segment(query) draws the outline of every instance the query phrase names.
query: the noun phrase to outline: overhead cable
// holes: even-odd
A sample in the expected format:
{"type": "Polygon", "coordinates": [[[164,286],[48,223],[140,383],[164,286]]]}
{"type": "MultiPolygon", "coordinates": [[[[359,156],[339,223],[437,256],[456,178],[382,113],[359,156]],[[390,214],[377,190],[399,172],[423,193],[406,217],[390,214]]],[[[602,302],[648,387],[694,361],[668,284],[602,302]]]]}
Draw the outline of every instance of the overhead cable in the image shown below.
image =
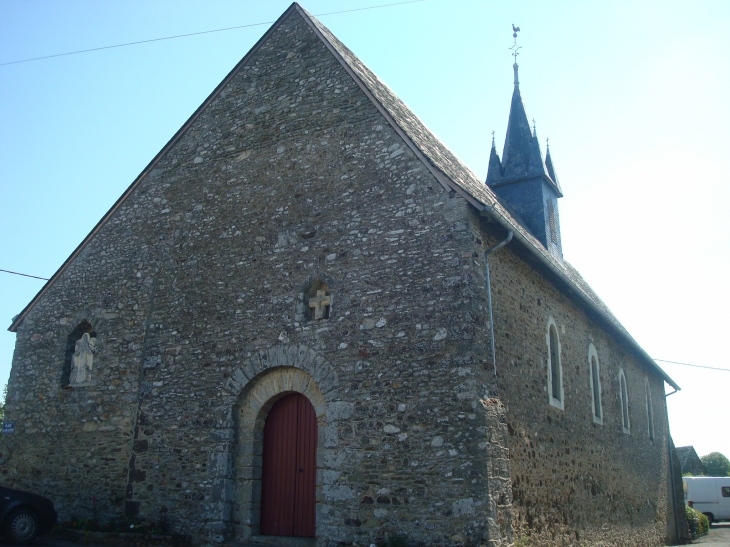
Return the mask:
{"type": "MultiPolygon", "coordinates": [[[[162,41],[180,38],[226,31],[244,28],[272,24],[276,21],[268,21],[217,29],[183,34],[165,37],[137,41],[119,44],[86,49],[19,60],[0,63],[1,66],[24,63],[58,57],[116,48],[153,42],[162,41]]],[[[424,0],[408,0],[408,1],[365,7],[319,14],[314,15],[318,17],[387,7],[426,1],[424,0]]]]}
{"type": "Polygon", "coordinates": [[[658,359],[654,358],[655,361],[657,361],[674,364],[678,365],[687,366],[706,369],[730,372],[730,369],[714,367],[705,366],[685,363],[672,361],[668,360],[658,359]]]}
{"type": "Polygon", "coordinates": [[[17,272],[0,269],[0,272],[10,273],[11,274],[23,276],[42,280],[48,280],[48,278],[44,278],[32,275],[17,272]]]}

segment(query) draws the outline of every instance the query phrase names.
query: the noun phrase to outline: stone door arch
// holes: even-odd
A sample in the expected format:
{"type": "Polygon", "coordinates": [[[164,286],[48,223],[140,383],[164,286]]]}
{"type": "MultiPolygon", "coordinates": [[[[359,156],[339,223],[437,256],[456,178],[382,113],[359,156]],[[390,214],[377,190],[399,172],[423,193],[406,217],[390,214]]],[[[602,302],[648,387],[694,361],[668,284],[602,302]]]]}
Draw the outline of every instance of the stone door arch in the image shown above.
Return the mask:
{"type": "MultiPolygon", "coordinates": [[[[235,536],[242,540],[261,534],[261,489],[264,427],[270,410],[281,399],[291,394],[300,394],[306,398],[314,409],[317,427],[320,433],[317,440],[317,458],[324,449],[324,437],[322,433],[326,424],[326,405],[324,396],[317,383],[308,372],[291,366],[275,366],[264,371],[248,382],[239,397],[234,409],[236,424],[237,447],[235,453],[234,467],[236,486],[236,501],[234,510],[235,536]]],[[[315,499],[320,500],[322,487],[318,472],[315,490],[315,499]]]]}

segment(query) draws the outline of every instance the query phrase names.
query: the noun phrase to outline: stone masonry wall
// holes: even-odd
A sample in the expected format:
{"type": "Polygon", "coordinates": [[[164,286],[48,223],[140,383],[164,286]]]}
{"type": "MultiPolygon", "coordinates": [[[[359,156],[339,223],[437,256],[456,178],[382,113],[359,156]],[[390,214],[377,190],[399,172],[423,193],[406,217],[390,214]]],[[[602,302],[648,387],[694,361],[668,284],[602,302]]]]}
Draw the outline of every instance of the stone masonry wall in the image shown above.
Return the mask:
{"type": "MultiPolygon", "coordinates": [[[[634,353],[608,333],[604,324],[588,314],[543,274],[535,264],[529,264],[515,242],[511,243],[490,258],[500,396],[507,407],[511,477],[514,500],[513,513],[516,541],[524,545],[664,545],[667,532],[666,524],[672,501],[667,499],[668,475],[668,426],[662,379],[645,368],[634,353]],[[564,395],[564,411],[549,404],[547,327],[550,316],[555,320],[560,340],[564,395]],[[603,425],[593,422],[588,354],[591,342],[597,350],[602,391],[603,425]],[[623,433],[619,393],[618,375],[620,366],[625,372],[629,398],[630,434],[623,433]],[[651,389],[655,439],[649,440],[645,395],[645,381],[648,376],[651,389]]],[[[499,241],[488,236],[489,224],[474,215],[471,229],[490,246],[499,241]]]]}
{"type": "Polygon", "coordinates": [[[301,391],[313,402],[318,419],[317,544],[368,544],[401,532],[417,544],[508,545],[513,540],[523,545],[661,545],[667,528],[667,425],[662,380],[650,374],[656,439],[648,440],[644,393],[646,371],[634,355],[573,301],[513,243],[491,257],[498,383],[490,363],[483,251],[504,237],[504,231],[481,217],[459,196],[444,190],[295,11],[281,22],[148,174],[19,326],[5,414],[18,431],[1,439],[2,482],[51,496],[63,518],[92,516],[92,497],[103,516],[132,511],[149,520],[165,514],[175,531],[192,535],[199,545],[257,535],[261,429],[268,407],[284,392],[301,391]],[[98,341],[93,386],[69,389],[63,380],[68,334],[85,319],[94,327],[98,341]],[[546,329],[551,316],[559,329],[566,410],[548,405],[546,329]],[[601,368],[604,424],[592,423],[587,347],[595,345],[601,368]],[[617,368],[623,367],[628,383],[631,433],[621,432],[617,368]],[[332,302],[328,319],[308,317],[308,294],[325,286],[332,302]]]}
{"type": "Polygon", "coordinates": [[[2,437],[2,484],[45,494],[52,498],[60,514],[65,518],[93,515],[95,505],[100,515],[119,515],[123,509],[137,403],[141,358],[145,341],[145,327],[152,295],[155,242],[131,235],[125,226],[111,224],[91,242],[82,254],[39,302],[18,329],[4,418],[16,423],[16,433],[2,437]],[[84,320],[88,321],[98,334],[92,385],[84,388],[68,388],[67,353],[68,335],[84,320]]]}
{"type": "Polygon", "coordinates": [[[8,417],[19,427],[13,439],[3,439],[5,482],[52,496],[63,518],[92,516],[88,500],[94,495],[104,513],[138,510],[141,518],[156,519],[164,511],[175,531],[193,535],[200,544],[258,533],[255,508],[256,478],[260,470],[254,425],[236,413],[251,406],[250,393],[269,393],[258,385],[277,386],[289,366],[301,371],[323,400],[316,404],[319,424],[317,532],[319,545],[353,541],[363,545],[399,532],[420,543],[506,544],[510,528],[506,426],[502,404],[490,398],[495,389],[486,359],[484,284],[477,267],[465,200],[445,192],[296,13],[282,22],[120,207],[20,325],[9,391],[8,417]],[[101,350],[95,355],[94,387],[66,389],[62,384],[63,352],[68,334],[84,318],[94,326],[101,350]],[[307,318],[304,294],[315,284],[325,284],[331,292],[330,318],[317,321],[307,318]]]}

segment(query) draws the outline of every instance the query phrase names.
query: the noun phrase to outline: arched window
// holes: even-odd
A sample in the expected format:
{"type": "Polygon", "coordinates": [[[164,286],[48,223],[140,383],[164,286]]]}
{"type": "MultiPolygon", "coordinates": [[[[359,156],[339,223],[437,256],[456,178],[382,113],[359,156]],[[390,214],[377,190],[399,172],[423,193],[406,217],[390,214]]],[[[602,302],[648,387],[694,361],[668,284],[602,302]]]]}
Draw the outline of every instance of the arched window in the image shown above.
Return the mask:
{"type": "Polygon", "coordinates": [[[603,417],[601,395],[600,366],[597,354],[597,350],[592,343],[589,346],[588,358],[589,364],[589,377],[592,399],[592,407],[593,421],[599,424],[603,424],[603,417]]]}
{"type": "Polygon", "coordinates": [[[653,442],[655,437],[654,429],[651,391],[648,376],[645,381],[646,405],[648,428],[648,435],[649,439],[653,442]]]}
{"type": "Polygon", "coordinates": [[[564,394],[563,389],[560,343],[557,328],[554,319],[551,317],[548,322],[548,329],[546,334],[546,338],[548,349],[548,388],[550,405],[564,410],[564,394]]]}
{"type": "Polygon", "coordinates": [[[628,394],[626,378],[623,369],[620,369],[619,374],[619,390],[622,420],[623,433],[630,434],[630,424],[629,411],[628,394]]]}

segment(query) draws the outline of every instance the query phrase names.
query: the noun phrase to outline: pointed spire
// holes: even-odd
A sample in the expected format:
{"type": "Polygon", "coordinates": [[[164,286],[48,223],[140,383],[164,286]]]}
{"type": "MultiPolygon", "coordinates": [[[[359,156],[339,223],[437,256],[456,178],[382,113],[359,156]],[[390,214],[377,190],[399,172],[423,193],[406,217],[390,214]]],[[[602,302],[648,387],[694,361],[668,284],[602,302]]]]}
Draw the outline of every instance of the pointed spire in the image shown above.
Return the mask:
{"type": "Polygon", "coordinates": [[[542,159],[542,155],[538,137],[537,136],[535,122],[533,118],[533,129],[532,148],[530,156],[530,171],[546,175],[547,173],[546,167],[542,159]]]}
{"type": "Polygon", "coordinates": [[[546,142],[546,156],[545,163],[548,174],[551,179],[562,195],[559,183],[551,157],[549,146],[549,137],[546,142]]]}
{"type": "Polygon", "coordinates": [[[502,157],[503,179],[510,180],[542,175],[546,174],[544,169],[539,147],[535,141],[522,100],[519,88],[515,87],[512,98],[507,131],[502,157]]]}
{"type": "Polygon", "coordinates": [[[500,181],[502,176],[502,165],[496,149],[494,131],[492,131],[492,143],[488,167],[487,179],[486,181],[487,185],[491,185],[500,181]]]}

